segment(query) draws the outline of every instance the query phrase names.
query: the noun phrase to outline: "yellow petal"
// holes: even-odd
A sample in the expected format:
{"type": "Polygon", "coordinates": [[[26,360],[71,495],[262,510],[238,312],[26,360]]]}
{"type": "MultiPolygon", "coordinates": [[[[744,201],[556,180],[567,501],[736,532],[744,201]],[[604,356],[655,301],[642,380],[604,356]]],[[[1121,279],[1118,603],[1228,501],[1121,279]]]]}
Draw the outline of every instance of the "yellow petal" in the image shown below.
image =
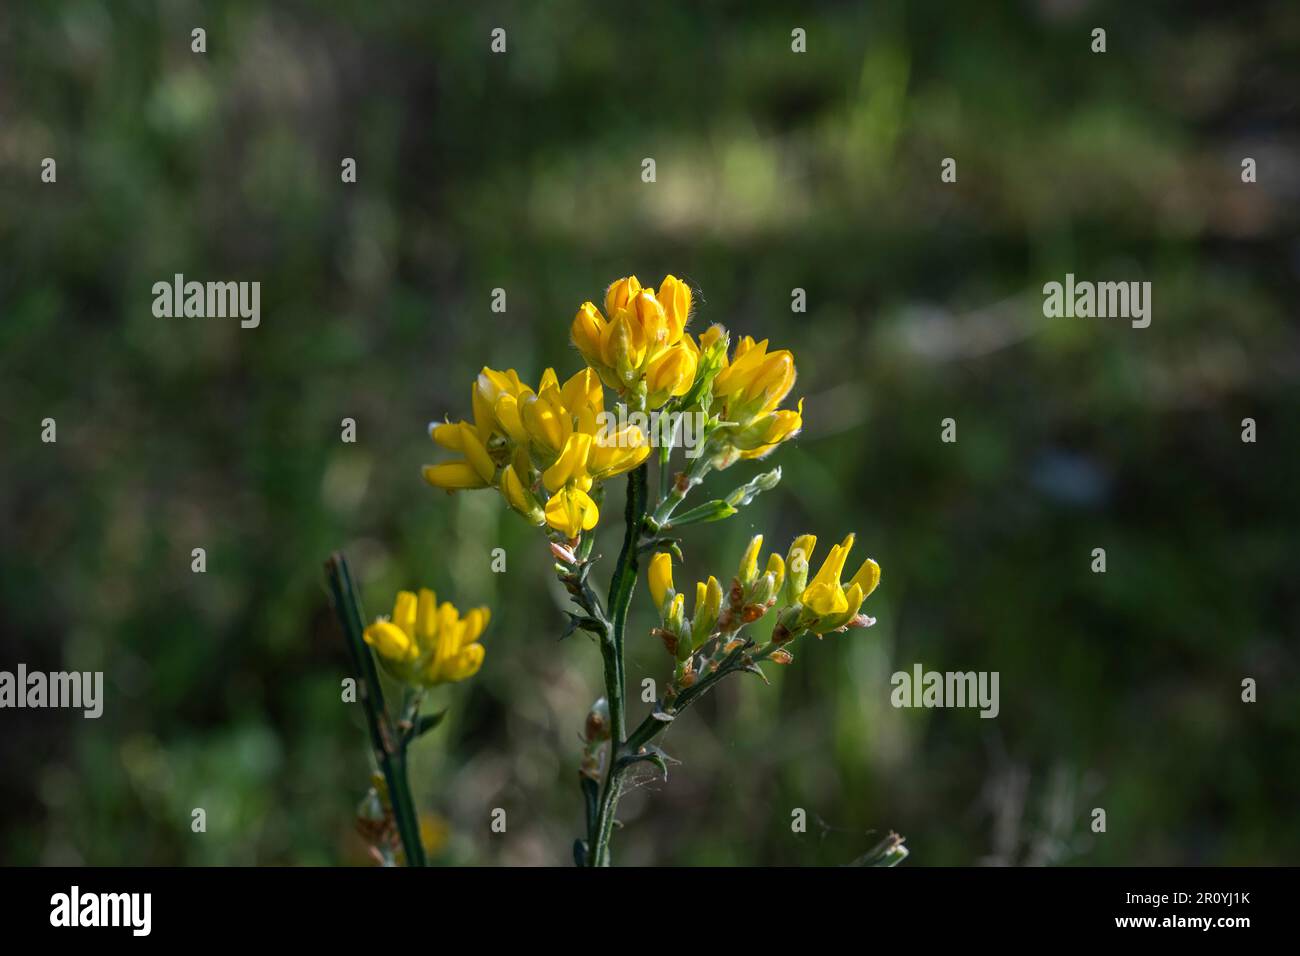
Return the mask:
{"type": "Polygon", "coordinates": [[[543,473],[543,483],[547,490],[553,493],[557,491],[571,480],[582,476],[585,472],[588,456],[592,442],[592,435],[576,432],[570,434],[562,452],[554,464],[543,473]]]}
{"type": "Polygon", "coordinates": [[[486,448],[474,428],[466,423],[461,423],[461,441],[466,460],[478,475],[485,485],[489,485],[493,483],[495,476],[495,466],[487,452],[486,448]]]}
{"type": "Polygon", "coordinates": [[[460,423],[445,423],[436,423],[430,426],[430,434],[433,441],[443,447],[456,452],[462,451],[460,439],[460,423]]]}
{"type": "Polygon", "coordinates": [[[480,644],[471,644],[458,652],[456,656],[445,662],[440,666],[439,681],[458,682],[467,679],[477,673],[481,667],[485,656],[485,648],[480,644]]]}
{"type": "Polygon", "coordinates": [[[774,580],[774,590],[779,590],[784,582],[785,574],[785,562],[778,553],[770,553],[765,572],[772,575],[774,580]]]}
{"type": "Polygon", "coordinates": [[[814,583],[805,590],[802,597],[802,603],[820,617],[844,612],[848,606],[846,595],[837,583],[833,586],[818,583],[814,583]]]}
{"type": "Polygon", "coordinates": [[[659,287],[657,297],[664,308],[668,321],[670,343],[678,341],[682,336],[688,321],[692,299],[691,290],[685,283],[670,274],[664,278],[659,287]]]}
{"type": "Polygon", "coordinates": [[[469,610],[464,619],[464,627],[461,637],[462,648],[477,641],[486,628],[490,620],[490,610],[485,605],[469,610]]]}
{"type": "Polygon", "coordinates": [[[436,596],[432,590],[423,587],[418,594],[415,636],[422,651],[432,647],[436,631],[436,596]]]}
{"type": "Polygon", "coordinates": [[[881,577],[881,570],[877,562],[869,558],[861,566],[859,570],[852,580],[851,584],[860,587],[863,599],[867,598],[876,589],[881,577]]]}
{"type": "Polygon", "coordinates": [[[603,410],[603,388],[598,375],[591,368],[584,368],[565,382],[561,390],[561,400],[564,406],[575,414],[590,412],[598,413],[603,410]]]}
{"type": "Polygon", "coordinates": [[[494,413],[497,421],[507,436],[517,444],[527,443],[528,438],[519,409],[519,399],[515,396],[503,394],[499,396],[494,407],[494,413]]]}
{"type": "Polygon", "coordinates": [[[605,301],[605,315],[612,317],[620,310],[626,307],[631,300],[640,292],[641,286],[636,276],[630,276],[618,280],[610,285],[607,291],[605,301]]]}
{"type": "Polygon", "coordinates": [[[379,620],[367,627],[363,633],[363,639],[370,645],[385,659],[398,663],[407,663],[416,659],[418,651],[411,639],[397,626],[389,621],[379,620]]]}
{"type": "Polygon", "coordinates": [[[673,586],[671,556],[665,552],[657,552],[652,558],[647,571],[648,585],[656,608],[662,608],[668,592],[673,586]]]}
{"type": "Polygon", "coordinates": [[[502,472],[500,482],[500,489],[508,504],[515,510],[526,517],[535,524],[542,524],[544,520],[540,506],[536,499],[524,485],[513,465],[507,465],[502,472]]]}
{"type": "Polygon", "coordinates": [[[594,528],[599,518],[598,508],[586,492],[576,487],[566,487],[551,497],[546,506],[545,513],[546,520],[549,526],[561,532],[571,540],[577,537],[581,531],[594,528]]]}
{"type": "Polygon", "coordinates": [[[746,586],[753,582],[757,575],[757,559],[764,537],[760,534],[753,537],[749,543],[739,565],[738,576],[742,584],[746,586]]]}
{"type": "Polygon", "coordinates": [[[416,634],[415,626],[416,622],[418,600],[415,593],[408,591],[399,591],[396,597],[392,619],[392,623],[399,627],[408,638],[414,639],[416,634]]]}
{"type": "Polygon", "coordinates": [[[454,461],[435,465],[423,466],[423,476],[430,485],[450,491],[488,487],[488,483],[481,478],[478,472],[465,461],[454,461]]]}
{"type": "Polygon", "coordinates": [[[592,302],[585,302],[579,309],[571,326],[571,339],[586,361],[598,361],[600,357],[600,342],[606,323],[592,302]]]}
{"type": "Polygon", "coordinates": [[[645,342],[653,350],[658,351],[669,346],[669,332],[667,316],[663,307],[651,290],[644,290],[635,297],[630,308],[642,330],[645,342]]]}

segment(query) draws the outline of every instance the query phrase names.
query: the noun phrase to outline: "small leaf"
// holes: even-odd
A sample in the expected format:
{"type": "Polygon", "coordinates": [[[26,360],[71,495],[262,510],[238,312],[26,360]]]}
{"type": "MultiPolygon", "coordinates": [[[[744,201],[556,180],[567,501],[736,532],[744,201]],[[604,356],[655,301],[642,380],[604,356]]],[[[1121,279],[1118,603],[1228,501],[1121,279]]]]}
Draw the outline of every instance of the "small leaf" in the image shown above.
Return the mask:
{"type": "Polygon", "coordinates": [[[435,713],[420,716],[414,726],[412,737],[417,738],[438,726],[446,716],[448,712],[447,708],[435,713]]]}
{"type": "Polygon", "coordinates": [[[601,622],[590,616],[576,614],[565,610],[565,615],[569,618],[569,622],[559,640],[567,638],[579,630],[584,630],[598,637],[603,635],[604,628],[601,622]]]}
{"type": "Polygon", "coordinates": [[[706,523],[725,519],[737,513],[737,509],[727,502],[721,499],[716,499],[701,505],[673,518],[665,527],[677,528],[698,523],[706,523]]]}
{"type": "Polygon", "coordinates": [[[753,673],[759,676],[765,684],[770,686],[770,682],[758,664],[750,663],[739,668],[743,671],[753,673]]]}
{"type": "Polygon", "coordinates": [[[624,767],[631,766],[639,762],[649,762],[654,764],[661,772],[665,781],[668,779],[668,762],[672,759],[659,747],[652,745],[646,745],[639,753],[620,757],[619,764],[624,767]]]}
{"type": "Polygon", "coordinates": [[[587,845],[586,841],[579,839],[575,839],[573,847],[573,854],[575,865],[579,867],[585,867],[587,864],[587,845]]]}

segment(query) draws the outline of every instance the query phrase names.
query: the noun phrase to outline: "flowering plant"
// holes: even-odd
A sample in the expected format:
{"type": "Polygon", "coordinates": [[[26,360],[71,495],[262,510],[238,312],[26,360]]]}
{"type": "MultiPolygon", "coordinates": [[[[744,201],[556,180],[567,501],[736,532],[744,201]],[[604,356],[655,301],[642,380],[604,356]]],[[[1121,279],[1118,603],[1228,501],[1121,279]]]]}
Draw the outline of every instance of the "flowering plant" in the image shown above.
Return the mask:
{"type": "MultiPolygon", "coordinates": [[[[574,845],[578,865],[607,866],[617,809],[630,768],[648,762],[666,773],[667,756],[653,741],[692,704],[727,675],[791,663],[794,641],[874,624],[861,608],[880,580],[880,566],[868,557],[846,583],[842,576],[855,536],[831,547],[815,575],[809,575],[817,537],[803,534],[759,567],[763,535],[752,538],[732,576],[696,582],[688,618],[685,593],[675,589],[672,561],[682,559],[680,531],[688,526],[727,519],[780,481],[779,467],[753,477],[726,495],[681,512],[679,507],[709,473],[768,456],[801,431],[803,407],[782,407],[797,380],[793,354],[744,335],[732,348],[727,330],[716,324],[695,336],[688,329],[694,295],[688,285],[670,274],[655,290],[630,277],[615,281],[606,292],[603,310],[585,301],[571,323],[570,336],[586,366],[563,381],[547,368],[533,389],[515,370],[482,369],[470,391],[471,419],[431,424],[431,439],[454,456],[423,468],[426,482],[450,493],[491,488],[546,536],[557,576],[572,600],[567,634],[580,630],[593,635],[603,655],[605,691],[588,712],[579,777],[587,829],[574,845]],[[625,664],[626,625],[643,555],[649,555],[646,583],[660,622],[652,631],[671,657],[671,676],[650,714],[628,732],[625,664]],[[603,599],[592,584],[593,548],[607,481],[626,474],[623,542],[603,599]],[[655,443],[629,412],[698,416],[684,470],[674,475],[669,463],[683,436],[676,429],[655,443]],[[658,444],[657,492],[652,503],[648,477],[652,444],[658,444]],[[746,630],[770,614],[776,619],[766,640],[746,630]],[[607,415],[607,395],[619,414],[607,415]]],[[[342,559],[331,563],[331,582],[363,681],[373,647],[386,671],[409,688],[416,707],[393,729],[379,716],[375,748],[390,806],[409,862],[420,852],[405,778],[405,746],[418,732],[418,698],[429,685],[473,676],[485,656],[477,640],[489,620],[486,607],[471,611],[462,619],[451,604],[437,605],[430,591],[399,594],[392,617],[362,629],[342,559]]],[[[888,858],[895,863],[906,851],[892,844],[888,858]]]]}

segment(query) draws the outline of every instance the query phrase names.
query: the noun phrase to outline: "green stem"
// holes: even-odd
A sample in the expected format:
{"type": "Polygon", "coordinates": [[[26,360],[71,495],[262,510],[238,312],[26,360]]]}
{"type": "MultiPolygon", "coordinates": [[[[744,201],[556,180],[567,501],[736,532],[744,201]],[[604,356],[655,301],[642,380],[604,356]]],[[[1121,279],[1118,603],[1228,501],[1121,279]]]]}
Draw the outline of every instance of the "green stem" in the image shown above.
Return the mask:
{"type": "Polygon", "coordinates": [[[705,453],[690,460],[686,470],[673,484],[671,489],[666,496],[662,497],[649,522],[653,530],[667,524],[675,510],[695,486],[701,483],[704,477],[711,469],[711,460],[709,454],[705,453]]]}
{"type": "Polygon", "coordinates": [[[660,446],[659,459],[659,500],[661,501],[669,494],[671,473],[670,464],[670,459],[672,448],[671,443],[660,446]]]}
{"type": "Polygon", "coordinates": [[[588,846],[588,866],[609,865],[608,846],[614,823],[614,816],[621,790],[622,775],[615,759],[621,748],[626,732],[624,643],[626,621],[638,573],[638,541],[647,510],[647,466],[643,463],[628,475],[625,514],[625,535],[622,548],[611,580],[607,603],[609,618],[601,643],[605,674],[606,698],[610,708],[611,728],[610,759],[598,804],[593,838],[588,846]]]}
{"type": "MultiPolygon", "coordinates": [[[[626,760],[638,754],[640,750],[667,728],[669,722],[648,715],[624,743],[611,746],[610,764],[597,812],[595,835],[589,860],[591,866],[609,866],[609,842],[613,831],[616,808],[622,792],[624,778],[631,766],[626,760]]],[[[674,717],[680,714],[724,677],[743,668],[742,658],[753,647],[751,642],[730,653],[716,670],[679,695],[674,706],[674,717]]],[[[751,657],[755,663],[769,655],[773,647],[751,657]]]]}
{"type": "Polygon", "coordinates": [[[325,565],[332,601],[349,650],[359,697],[364,706],[374,756],[385,778],[390,804],[409,866],[425,866],[425,860],[416,811],[409,784],[406,754],[407,737],[394,726],[387,710],[373,657],[363,638],[364,620],[346,559],[336,551],[325,565]]]}

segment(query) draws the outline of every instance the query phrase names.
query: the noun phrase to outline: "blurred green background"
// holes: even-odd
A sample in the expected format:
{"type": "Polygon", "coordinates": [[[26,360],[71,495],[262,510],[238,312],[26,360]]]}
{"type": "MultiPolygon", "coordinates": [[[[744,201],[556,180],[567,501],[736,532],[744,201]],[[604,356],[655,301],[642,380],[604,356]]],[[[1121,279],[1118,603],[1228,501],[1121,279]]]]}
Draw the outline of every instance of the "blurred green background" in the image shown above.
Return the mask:
{"type": "MultiPolygon", "coordinates": [[[[480,366],[576,371],[566,329],[576,307],[618,276],[679,274],[697,289],[696,332],[716,321],[796,351],[807,429],[774,458],[786,480],[732,521],[687,531],[684,578],[729,574],[750,533],[782,549],[800,531],[835,540],[851,530],[885,568],[872,630],[802,644],[769,686],[736,677],[690,712],[661,741],[682,764],[624,799],[616,863],[846,864],[892,828],[906,835],[914,864],[1274,864],[1300,861],[1297,679],[1300,359],[1297,335],[1300,7],[1293,3],[936,3],[498,4],[98,2],[8,3],[0,14],[0,668],[104,670],[107,700],[101,720],[56,710],[0,712],[0,858],[4,863],[365,864],[351,820],[368,775],[361,711],[338,700],[348,661],[325,595],[321,563],[338,546],[351,558],[369,615],[389,611],[395,589],[422,585],[495,612],[479,677],[434,693],[451,718],[415,750],[416,798],[441,823],[440,863],[566,864],[582,825],[576,777],[582,719],[601,687],[599,652],[584,635],[559,643],[563,604],[542,539],[489,492],[449,497],[422,484],[420,465],[443,458],[424,432],[429,420],[469,415],[469,385],[480,366]],[[929,669],[999,671],[1002,714],[891,708],[889,674],[919,662],[929,669]],[[1147,278],[1155,288],[1150,329],[1119,320],[1042,318],[1043,282],[1147,278]],[[186,278],[262,282],[262,323],[153,317],[152,283],[186,278]],[[489,31],[506,28],[508,53],[489,53],[489,31]],[[958,183],[940,183],[942,158],[958,160],[958,183]],[[190,572],[191,548],[207,549],[207,574],[190,572]],[[342,158],[357,159],[358,183],[340,183],[342,158]],[[1094,26],[1108,29],[1106,54],[1089,52],[1094,26]],[[358,443],[339,441],[343,417],[357,419],[358,443]],[[57,419],[57,445],[39,441],[43,418],[57,419]],[[1241,703],[1242,678],[1258,680],[1258,703],[1241,703]],[[1090,832],[1091,808],[1107,809],[1107,833],[1090,832]],[[1107,549],[1108,573],[1089,572],[1094,547],[1107,549]],[[958,442],[939,442],[944,417],[958,420],[958,442]],[[57,158],[57,184],[39,181],[45,156],[57,158]],[[1258,183],[1240,182],[1244,156],[1258,161],[1258,183]],[[488,829],[495,807],[508,810],[507,834],[488,829]],[[809,832],[791,833],[792,809],[808,811],[809,832]],[[808,312],[791,313],[791,289],[807,290],[808,312]],[[207,810],[207,833],[190,832],[192,808],[207,810]],[[494,547],[507,549],[507,573],[489,571],[494,547]],[[1257,420],[1258,443],[1241,442],[1242,418],[1257,420]],[[793,28],[807,30],[807,54],[790,52],[793,28]],[[190,30],[202,26],[208,53],[191,53],[190,30]],[[657,160],[657,183],[641,182],[642,158],[657,160]],[[489,310],[495,287],[507,290],[507,313],[489,310]]],[[[629,642],[629,677],[665,679],[669,665],[640,602],[629,642]]],[[[611,487],[599,545],[607,575],[621,534],[621,483],[611,487]]],[[[721,494],[758,471],[741,464],[705,487],[721,494]]]]}

